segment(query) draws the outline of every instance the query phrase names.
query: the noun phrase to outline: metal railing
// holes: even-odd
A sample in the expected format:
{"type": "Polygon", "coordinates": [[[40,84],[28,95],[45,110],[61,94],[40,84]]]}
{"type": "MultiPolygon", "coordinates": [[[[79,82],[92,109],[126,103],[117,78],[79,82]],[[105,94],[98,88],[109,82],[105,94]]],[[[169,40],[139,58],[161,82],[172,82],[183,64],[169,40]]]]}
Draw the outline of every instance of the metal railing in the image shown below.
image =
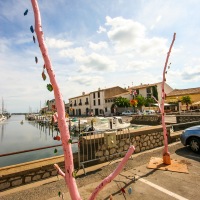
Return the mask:
{"type": "Polygon", "coordinates": [[[82,134],[79,138],[78,158],[79,160],[79,169],[82,167],[84,171],[85,175],[86,174],[84,165],[91,162],[99,161],[103,162],[108,161],[110,161],[126,153],[128,149],[124,149],[124,146],[120,146],[122,141],[124,141],[124,145],[130,146],[131,145],[131,141],[129,128],[123,128],[125,129],[114,130],[110,130],[102,132],[100,131],[94,131],[82,133],[82,134]],[[108,139],[107,133],[111,135],[111,139],[108,139]],[[115,132],[114,136],[111,134],[115,132]],[[112,143],[113,142],[110,147],[110,142],[112,143]],[[111,140],[113,141],[108,141],[111,140]]]}
{"type": "MultiPolygon", "coordinates": [[[[2,157],[18,154],[25,153],[35,151],[42,150],[46,149],[51,148],[62,146],[62,144],[58,144],[58,145],[47,146],[38,148],[31,149],[19,151],[13,152],[2,154],[0,154],[0,157],[2,157]]],[[[77,142],[72,142],[72,144],[78,144],[78,140],[77,142]]]]}

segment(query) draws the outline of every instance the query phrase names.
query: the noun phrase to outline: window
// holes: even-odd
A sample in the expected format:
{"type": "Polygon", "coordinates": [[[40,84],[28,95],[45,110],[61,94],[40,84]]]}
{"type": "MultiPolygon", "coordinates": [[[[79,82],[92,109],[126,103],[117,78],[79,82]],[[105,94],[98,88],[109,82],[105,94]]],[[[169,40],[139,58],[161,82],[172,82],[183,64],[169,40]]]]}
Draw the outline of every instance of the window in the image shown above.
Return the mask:
{"type": "Polygon", "coordinates": [[[100,105],[100,99],[98,99],[98,105],[100,105]]]}
{"type": "Polygon", "coordinates": [[[151,94],[147,94],[147,98],[151,98],[152,95],[151,94]]]}
{"type": "Polygon", "coordinates": [[[88,105],[89,104],[88,99],[87,97],[86,100],[85,105],[88,105]]]}
{"type": "Polygon", "coordinates": [[[79,102],[80,100],[79,105],[82,105],[82,102],[80,98],[79,102]]]}
{"type": "Polygon", "coordinates": [[[93,93],[93,97],[95,100],[95,93],[93,93]]]}
{"type": "Polygon", "coordinates": [[[146,93],[151,93],[151,87],[147,87],[149,88],[146,88],[146,93]]]}
{"type": "Polygon", "coordinates": [[[76,106],[76,99],[74,102],[74,106],[76,106]]]}
{"type": "Polygon", "coordinates": [[[97,101],[93,100],[93,104],[95,107],[96,103],[96,102],[97,101]]]}
{"type": "Polygon", "coordinates": [[[107,107],[105,107],[105,112],[107,112],[107,107]]]}
{"type": "Polygon", "coordinates": [[[107,103],[107,100],[105,100],[105,103],[107,103]]]}
{"type": "Polygon", "coordinates": [[[100,92],[98,90],[98,98],[100,98],[100,92]]]}

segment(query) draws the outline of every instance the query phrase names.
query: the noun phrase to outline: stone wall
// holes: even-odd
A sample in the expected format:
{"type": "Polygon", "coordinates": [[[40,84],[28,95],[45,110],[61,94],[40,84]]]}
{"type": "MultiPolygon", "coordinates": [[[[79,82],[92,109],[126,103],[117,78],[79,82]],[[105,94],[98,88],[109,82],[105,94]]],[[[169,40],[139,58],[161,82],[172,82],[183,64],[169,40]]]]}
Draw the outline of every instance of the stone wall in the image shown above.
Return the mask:
{"type": "Polygon", "coordinates": [[[160,125],[162,122],[161,115],[134,115],[133,114],[132,119],[130,122],[133,124],[138,124],[153,125],[160,125]]]}
{"type": "Polygon", "coordinates": [[[133,137],[129,139],[130,138],[121,139],[116,141],[116,146],[112,148],[106,148],[106,145],[104,144],[100,146],[99,147],[95,154],[96,158],[100,158],[100,162],[109,161],[107,160],[112,160],[113,158],[122,157],[125,155],[130,145],[134,145],[135,147],[135,153],[139,153],[140,152],[158,147],[163,146],[163,136],[162,131],[160,132],[151,133],[144,135],[133,136],[133,137]]]}
{"type": "MultiPolygon", "coordinates": [[[[56,170],[53,166],[53,164],[57,163],[62,170],[64,171],[64,157],[62,156],[58,156],[52,158],[44,159],[30,162],[14,165],[0,168],[0,191],[1,191],[19,186],[20,186],[42,180],[55,176],[57,176],[57,172],[56,170]]],[[[74,160],[75,168],[79,167],[78,166],[78,155],[76,152],[74,155],[74,160]]]]}
{"type": "Polygon", "coordinates": [[[183,130],[190,127],[198,125],[200,125],[200,121],[193,121],[191,122],[187,122],[183,123],[175,124],[172,125],[172,130],[174,131],[178,131],[183,130]]]}
{"type": "MultiPolygon", "coordinates": [[[[89,162],[93,162],[93,160],[98,160],[98,163],[104,162],[119,157],[123,157],[126,153],[130,145],[134,145],[136,149],[135,148],[135,153],[139,153],[140,152],[158,147],[163,146],[163,130],[161,125],[154,127],[146,127],[138,129],[130,129],[129,131],[119,132],[116,133],[116,142],[114,138],[114,143],[112,147],[108,147],[104,139],[104,135],[95,139],[91,136],[87,136],[82,138],[82,142],[80,144],[80,149],[84,159],[83,159],[82,163],[86,163],[88,167],[89,166],[89,162]]],[[[170,125],[167,129],[168,136],[170,137],[170,125]]]]}
{"type": "Polygon", "coordinates": [[[177,122],[178,123],[183,123],[195,121],[199,121],[200,119],[200,115],[178,115],[176,116],[177,122]]]}

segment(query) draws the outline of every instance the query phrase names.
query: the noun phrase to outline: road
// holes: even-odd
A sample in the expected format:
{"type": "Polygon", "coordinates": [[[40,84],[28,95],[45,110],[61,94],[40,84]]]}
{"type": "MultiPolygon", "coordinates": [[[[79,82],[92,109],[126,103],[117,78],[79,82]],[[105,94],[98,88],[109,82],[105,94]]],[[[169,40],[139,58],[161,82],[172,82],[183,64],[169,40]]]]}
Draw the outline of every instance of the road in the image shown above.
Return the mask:
{"type": "MultiPolygon", "coordinates": [[[[175,200],[173,199],[184,200],[191,199],[196,200],[200,200],[200,195],[199,191],[200,187],[200,155],[193,153],[188,147],[183,147],[181,143],[178,142],[173,144],[169,145],[169,149],[172,159],[177,160],[186,165],[188,169],[188,173],[184,173],[174,172],[167,170],[150,169],[146,167],[152,157],[160,157],[162,153],[162,147],[133,155],[126,165],[123,171],[110,183],[100,192],[96,199],[99,200],[103,200],[110,199],[110,194],[114,200],[132,200],[136,199],[149,200],[175,200]],[[125,193],[122,193],[122,188],[124,189],[125,193]],[[131,191],[130,195],[128,191],[131,191]]],[[[61,191],[65,200],[71,199],[69,195],[68,191],[62,178],[59,181],[56,177],[46,182],[42,182],[33,184],[1,193],[0,198],[2,200],[21,200],[25,199],[32,200],[59,200],[62,198],[58,196],[58,192],[61,191]]],[[[87,175],[81,175],[84,170],[79,170],[80,174],[76,180],[78,185],[79,191],[83,200],[89,199],[89,197],[94,188],[99,185],[102,180],[114,171],[119,162],[119,160],[112,163],[105,163],[104,166],[98,165],[86,169],[87,175]]]]}

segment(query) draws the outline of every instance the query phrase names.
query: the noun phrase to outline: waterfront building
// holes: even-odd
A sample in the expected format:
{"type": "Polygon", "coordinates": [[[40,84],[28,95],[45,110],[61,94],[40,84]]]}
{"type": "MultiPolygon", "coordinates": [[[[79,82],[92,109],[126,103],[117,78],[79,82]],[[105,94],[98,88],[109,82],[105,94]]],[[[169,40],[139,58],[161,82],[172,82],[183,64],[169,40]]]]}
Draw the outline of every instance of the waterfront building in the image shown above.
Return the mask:
{"type": "Polygon", "coordinates": [[[169,103],[176,103],[179,107],[178,111],[179,110],[187,110],[186,105],[182,105],[181,101],[183,96],[189,96],[191,100],[191,104],[188,109],[199,109],[200,107],[200,87],[196,87],[198,88],[179,89],[175,89],[169,93],[168,93],[166,97],[166,101],[169,103]]]}
{"type": "Polygon", "coordinates": [[[117,86],[113,87],[104,89],[100,89],[100,87],[98,90],[85,94],[83,91],[82,95],[75,97],[69,99],[70,108],[69,109],[69,114],[72,115],[82,116],[105,115],[107,116],[111,114],[111,107],[113,103],[113,96],[127,92],[127,90],[117,86]]]}
{"type": "MultiPolygon", "coordinates": [[[[156,99],[157,97],[158,102],[161,103],[162,91],[162,82],[157,82],[159,83],[147,84],[142,84],[142,83],[138,86],[133,86],[128,88],[129,93],[134,92],[132,91],[136,91],[137,95],[139,95],[139,94],[146,98],[151,98],[152,96],[153,95],[156,99]]],[[[173,91],[173,88],[170,86],[165,82],[164,84],[164,88],[166,95],[173,91]]],[[[129,97],[130,99],[130,94],[129,97]]]]}

